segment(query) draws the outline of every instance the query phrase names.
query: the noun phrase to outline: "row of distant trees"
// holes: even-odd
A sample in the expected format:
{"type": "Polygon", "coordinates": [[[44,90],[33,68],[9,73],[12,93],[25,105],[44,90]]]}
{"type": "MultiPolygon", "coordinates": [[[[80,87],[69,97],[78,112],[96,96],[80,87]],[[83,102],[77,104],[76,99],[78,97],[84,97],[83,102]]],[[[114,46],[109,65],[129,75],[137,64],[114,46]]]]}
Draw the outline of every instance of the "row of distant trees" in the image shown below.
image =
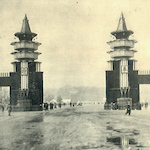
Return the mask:
{"type": "Polygon", "coordinates": [[[58,97],[57,95],[57,97],[52,94],[48,94],[47,96],[46,94],[45,100],[47,101],[55,99],[59,102],[61,102],[62,98],[63,99],[60,94],[58,97]]]}
{"type": "Polygon", "coordinates": [[[61,96],[57,96],[57,102],[61,102],[62,98],[61,96]]]}
{"type": "Polygon", "coordinates": [[[58,89],[45,89],[44,92],[44,100],[47,101],[54,99],[59,100],[61,98],[66,99],[70,99],[80,101],[96,101],[103,100],[104,97],[106,97],[105,94],[105,88],[91,87],[75,87],[65,86],[67,87],[62,87],[58,89]],[[74,95],[71,93],[72,91],[73,88],[73,91],[77,91],[74,95]]]}

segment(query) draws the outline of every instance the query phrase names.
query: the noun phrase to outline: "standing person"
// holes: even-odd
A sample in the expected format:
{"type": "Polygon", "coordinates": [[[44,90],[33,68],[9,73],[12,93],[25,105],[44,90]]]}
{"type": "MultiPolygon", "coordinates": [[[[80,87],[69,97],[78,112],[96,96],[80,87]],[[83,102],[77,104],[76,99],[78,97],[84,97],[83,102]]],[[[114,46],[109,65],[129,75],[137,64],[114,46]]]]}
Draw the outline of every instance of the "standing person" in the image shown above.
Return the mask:
{"type": "Polygon", "coordinates": [[[53,103],[50,103],[50,110],[53,109],[53,103]]]}
{"type": "Polygon", "coordinates": [[[72,104],[70,101],[70,106],[71,108],[72,104]]]}
{"type": "Polygon", "coordinates": [[[61,108],[61,101],[59,104],[59,108],[61,108]]]}
{"type": "Polygon", "coordinates": [[[4,112],[4,105],[1,106],[2,112],[4,112]]]}
{"type": "Polygon", "coordinates": [[[48,110],[48,103],[46,103],[46,110],[48,110]]]}
{"type": "Polygon", "coordinates": [[[129,114],[129,117],[131,113],[131,109],[129,104],[127,107],[127,111],[125,115],[129,114]]]}
{"type": "Polygon", "coordinates": [[[51,103],[49,105],[51,110],[51,103]]]}
{"type": "Polygon", "coordinates": [[[8,116],[12,115],[11,114],[12,108],[10,104],[9,104],[7,108],[8,112],[8,116]]]}
{"type": "Polygon", "coordinates": [[[52,110],[54,108],[54,104],[52,102],[52,110]]]}
{"type": "Polygon", "coordinates": [[[48,110],[48,104],[46,103],[44,103],[44,107],[45,111],[48,110]]]}
{"type": "Polygon", "coordinates": [[[44,109],[46,112],[46,103],[44,103],[44,109]]]}
{"type": "Polygon", "coordinates": [[[54,108],[56,108],[56,103],[54,103],[54,108]]]}

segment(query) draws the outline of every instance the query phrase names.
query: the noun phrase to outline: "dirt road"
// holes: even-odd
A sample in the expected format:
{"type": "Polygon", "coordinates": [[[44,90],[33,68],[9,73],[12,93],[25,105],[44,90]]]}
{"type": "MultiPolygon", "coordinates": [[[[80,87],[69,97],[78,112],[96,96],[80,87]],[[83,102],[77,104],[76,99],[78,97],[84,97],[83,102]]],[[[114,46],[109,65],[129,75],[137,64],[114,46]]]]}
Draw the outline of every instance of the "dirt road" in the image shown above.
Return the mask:
{"type": "Polygon", "coordinates": [[[122,149],[150,149],[150,145],[149,138],[150,136],[149,115],[146,116],[138,111],[132,111],[131,116],[125,116],[125,111],[109,111],[103,110],[100,105],[87,105],[81,106],[71,107],[67,106],[60,109],[57,109],[45,112],[20,112],[13,113],[9,118],[6,111],[4,114],[0,114],[0,150],[64,150],[78,150],[87,149],[92,150],[115,149],[113,150],[122,149]]]}

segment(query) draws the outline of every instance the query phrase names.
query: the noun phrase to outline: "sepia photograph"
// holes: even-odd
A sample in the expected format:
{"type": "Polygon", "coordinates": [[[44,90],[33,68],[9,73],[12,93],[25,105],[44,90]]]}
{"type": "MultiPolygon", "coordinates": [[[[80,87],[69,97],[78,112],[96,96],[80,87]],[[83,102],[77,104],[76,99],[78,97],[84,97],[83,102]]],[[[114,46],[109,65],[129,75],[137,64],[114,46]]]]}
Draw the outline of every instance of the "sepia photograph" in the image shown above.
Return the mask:
{"type": "Polygon", "coordinates": [[[150,150],[150,126],[149,122],[150,114],[150,0],[61,0],[0,0],[0,104],[0,150],[150,150]]]}

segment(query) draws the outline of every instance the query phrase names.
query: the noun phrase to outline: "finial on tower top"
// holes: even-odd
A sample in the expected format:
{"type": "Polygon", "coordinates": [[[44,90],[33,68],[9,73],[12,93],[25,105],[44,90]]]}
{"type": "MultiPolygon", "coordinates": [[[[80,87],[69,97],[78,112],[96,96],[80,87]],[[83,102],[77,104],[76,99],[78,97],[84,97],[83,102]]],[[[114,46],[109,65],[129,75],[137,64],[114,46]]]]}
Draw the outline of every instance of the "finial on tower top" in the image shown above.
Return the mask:
{"type": "Polygon", "coordinates": [[[120,17],[117,29],[117,31],[127,31],[127,29],[124,16],[122,11],[121,16],[122,17],[120,17]]]}
{"type": "Polygon", "coordinates": [[[25,16],[24,20],[27,20],[27,15],[25,13],[25,16]]]}
{"type": "Polygon", "coordinates": [[[21,32],[23,33],[27,33],[30,34],[31,32],[30,27],[28,21],[26,13],[22,24],[21,32]]]}

